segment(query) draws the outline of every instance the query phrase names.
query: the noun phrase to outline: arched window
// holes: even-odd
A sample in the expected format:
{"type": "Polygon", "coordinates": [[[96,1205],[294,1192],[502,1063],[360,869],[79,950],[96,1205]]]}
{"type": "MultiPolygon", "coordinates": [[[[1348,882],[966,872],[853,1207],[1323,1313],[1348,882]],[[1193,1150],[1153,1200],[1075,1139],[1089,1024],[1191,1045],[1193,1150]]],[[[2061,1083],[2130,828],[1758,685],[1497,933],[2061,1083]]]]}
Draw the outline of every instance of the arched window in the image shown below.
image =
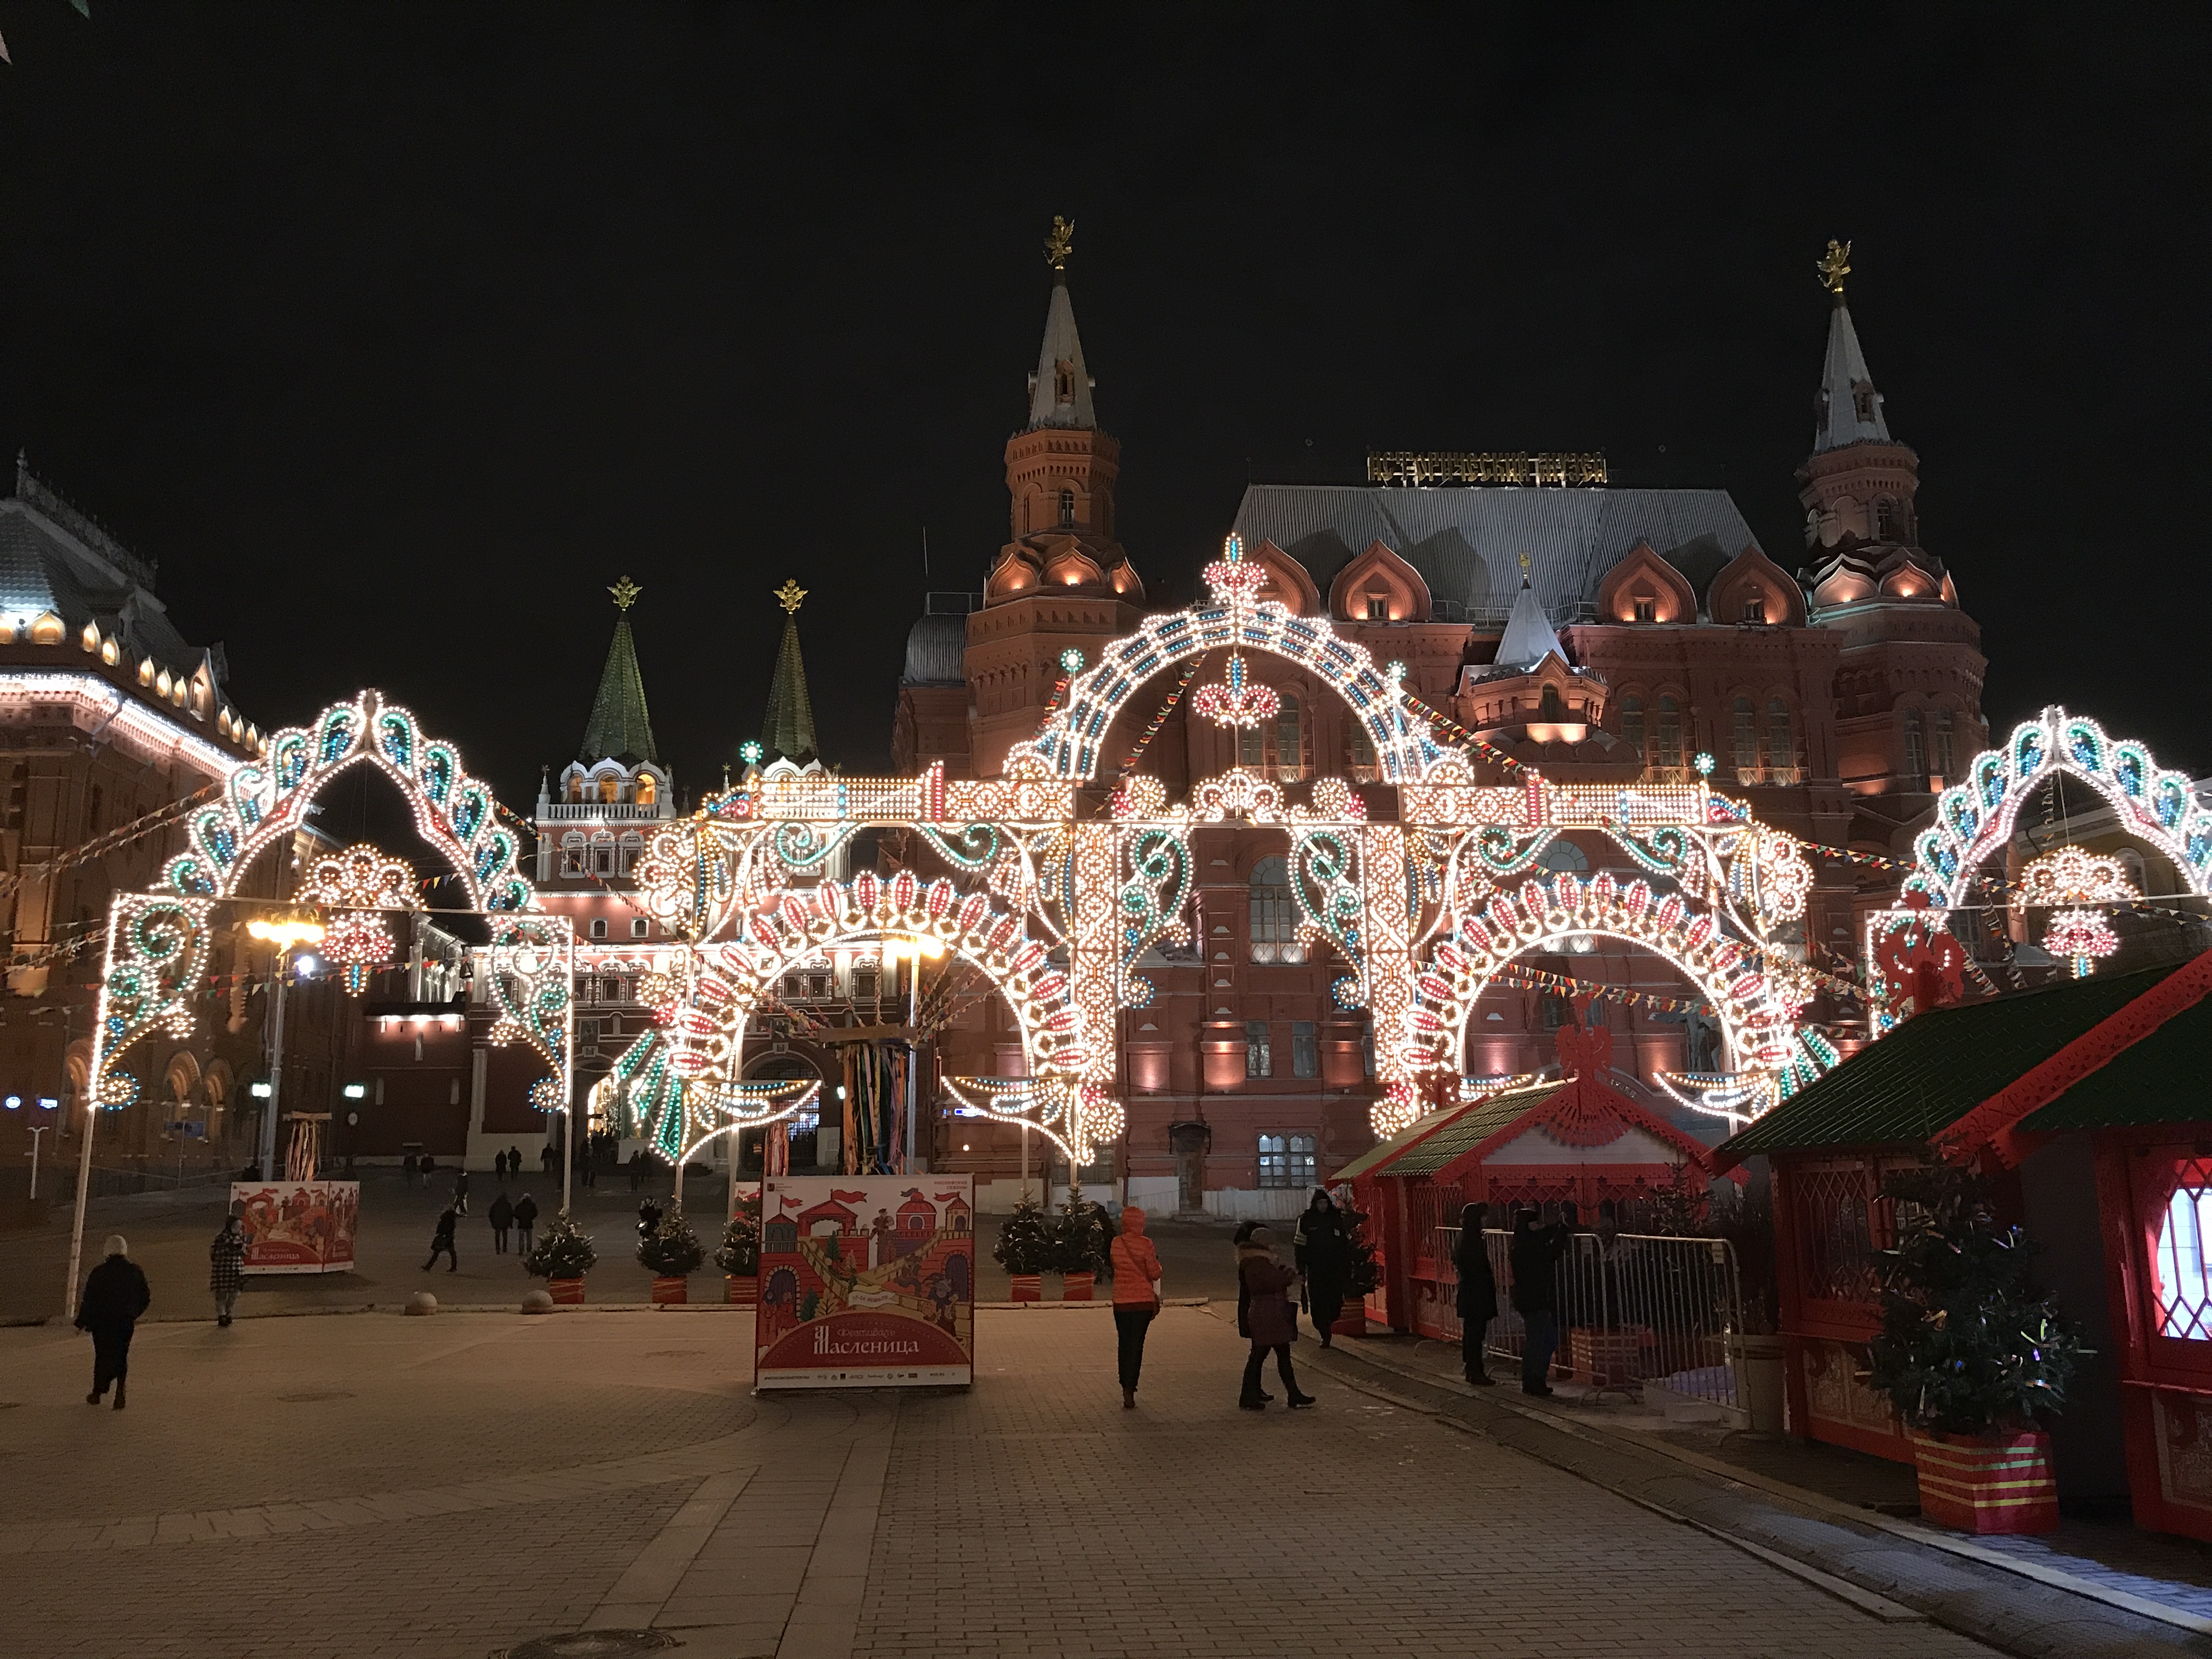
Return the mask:
{"type": "Polygon", "coordinates": [[[1875,539],[1884,542],[1893,542],[1900,539],[1899,515],[1896,504],[1892,499],[1884,497],[1877,500],[1875,506],[1875,539]]]}
{"type": "Polygon", "coordinates": [[[642,856],[643,837],[634,833],[623,835],[617,845],[617,874],[629,876],[632,872],[635,863],[642,856]]]}
{"type": "Polygon", "coordinates": [[[1355,714],[1347,720],[1347,759],[1354,780],[1364,781],[1372,781],[1375,775],[1376,758],[1372,740],[1362,720],[1355,714]]]}
{"type": "Polygon", "coordinates": [[[598,800],[603,804],[611,804],[619,800],[619,783],[617,778],[611,775],[600,779],[598,785],[598,800]]]}
{"type": "Polygon", "coordinates": [[[1304,776],[1302,710],[1297,698],[1286,695],[1282,695],[1276,725],[1276,775],[1284,781],[1296,781],[1304,776]]]}
{"type": "Polygon", "coordinates": [[[611,836],[602,836],[594,838],[592,849],[592,866],[593,872],[602,875],[614,874],[615,849],[611,836]]]}
{"type": "Polygon", "coordinates": [[[1238,727],[1238,763],[1244,768],[1257,772],[1265,770],[1265,732],[1258,725],[1238,727]]]}
{"type": "Polygon", "coordinates": [[[1304,961],[1305,953],[1296,939],[1297,915],[1290,885],[1288,860],[1282,856],[1271,856],[1256,861],[1249,878],[1250,917],[1249,935],[1250,960],[1260,963],[1304,961]]]}
{"type": "Polygon", "coordinates": [[[581,803],[584,799],[584,781],[580,775],[572,775],[567,781],[565,792],[566,799],[571,803],[581,803]]]}
{"type": "Polygon", "coordinates": [[[1787,702],[1780,697],[1770,698],[1767,712],[1767,742],[1768,764],[1774,768],[1796,768],[1796,759],[1792,719],[1787,702]]]}
{"type": "Polygon", "coordinates": [[[1748,697],[1738,696],[1733,702],[1733,729],[1735,769],[1740,781],[1755,775],[1759,767],[1759,749],[1755,710],[1748,697]]]}
{"type": "Polygon", "coordinates": [[[1918,710],[1909,708],[1904,712],[1901,721],[1904,775],[1915,788],[1923,787],[1928,773],[1922,715],[1918,710]]]}
{"type": "Polygon", "coordinates": [[[565,877],[583,875],[586,869],[586,837],[580,832],[571,832],[563,836],[561,847],[561,874],[565,877]]]}
{"type": "Polygon", "coordinates": [[[1558,686],[1547,684],[1543,689],[1540,702],[1540,719],[1547,723],[1559,723],[1565,720],[1565,713],[1558,686]]]}
{"type": "Polygon", "coordinates": [[[1620,733],[1624,742],[1641,759],[1644,753],[1645,738],[1644,707],[1640,696],[1630,695],[1623,698],[1620,708],[1620,733]]]}
{"type": "Polygon", "coordinates": [[[1681,738],[1680,713],[1676,699],[1670,695],[1659,698],[1656,714],[1656,765],[1668,768],[1679,768],[1681,763],[1681,738]]]}
{"type": "Polygon", "coordinates": [[[1075,522],[1075,496],[1072,489],[1062,489],[1059,493],[1059,523],[1061,527],[1073,527],[1075,522]]]}
{"type": "Polygon", "coordinates": [[[648,805],[655,804],[657,798],[657,781],[651,774],[641,772],[635,779],[634,799],[639,805],[648,805]]]}
{"type": "Polygon", "coordinates": [[[1954,715],[1948,708],[1939,708],[1933,714],[1933,769],[1949,783],[1956,781],[1954,744],[1954,715]]]}

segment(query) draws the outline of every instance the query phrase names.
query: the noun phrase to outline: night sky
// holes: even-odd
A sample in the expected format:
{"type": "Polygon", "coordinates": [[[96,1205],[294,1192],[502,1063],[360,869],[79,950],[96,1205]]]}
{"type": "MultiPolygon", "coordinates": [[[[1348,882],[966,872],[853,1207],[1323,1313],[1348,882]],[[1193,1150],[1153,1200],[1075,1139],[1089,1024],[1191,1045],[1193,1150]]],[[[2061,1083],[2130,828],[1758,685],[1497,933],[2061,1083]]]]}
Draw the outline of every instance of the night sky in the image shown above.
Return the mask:
{"type": "Polygon", "coordinates": [[[228,641],[235,700],[265,731],[369,683],[411,704],[518,808],[576,750],[615,615],[605,589],[627,572],[646,590],[634,617],[657,734],[684,788],[708,786],[761,720],[787,574],[813,591],[800,618],[825,757],[855,770],[885,765],[904,635],[926,586],[973,589],[1007,531],[1000,452],[1024,413],[1049,287],[1040,240],[1054,212],[1078,222],[1073,289],[1103,423],[1123,442],[1121,533],[1153,592],[1188,599],[1249,478],[1356,479],[1368,447],[1603,449],[1619,483],[1725,485],[1769,550],[1794,569],[1802,541],[1792,473],[1808,448],[1826,308],[1812,266],[1830,235],[1854,241],[1851,307],[1894,433],[1922,455],[1921,529],[1983,627],[1993,725],[2063,700],[2200,775],[2212,769],[2203,720],[2208,238],[2204,12],[1966,7],[1526,8],[182,5],[0,0],[13,67],[0,67],[0,442],[161,565],[160,589],[188,638],[228,641]]]}

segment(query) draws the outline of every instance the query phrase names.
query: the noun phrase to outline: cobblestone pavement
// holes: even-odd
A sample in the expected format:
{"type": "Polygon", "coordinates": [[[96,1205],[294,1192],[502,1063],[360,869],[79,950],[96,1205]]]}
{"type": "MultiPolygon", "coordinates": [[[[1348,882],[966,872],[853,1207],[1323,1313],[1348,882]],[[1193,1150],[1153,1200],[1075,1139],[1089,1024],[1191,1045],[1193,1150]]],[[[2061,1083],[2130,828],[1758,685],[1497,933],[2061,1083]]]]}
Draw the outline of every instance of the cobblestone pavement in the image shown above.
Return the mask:
{"type": "Polygon", "coordinates": [[[1943,1659],[1990,1651],[1930,1625],[1879,1618],[1731,1546],[1528,1458],[1314,1374],[1317,1410],[1242,1414],[1234,1405],[1242,1344],[1207,1311],[1172,1307],[1154,1328],[1138,1412],[1120,1410],[1103,1309],[981,1314],[979,1380],[971,1393],[749,1396],[748,1316],[730,1311],[337,1316],[143,1328],[126,1412],[86,1408],[88,1344],[53,1328],[0,1330],[0,1594],[10,1653],[191,1659],[477,1659],[553,1632],[659,1627],[680,1639],[676,1659],[981,1655],[1697,1655],[1698,1659],[1943,1659]]]}

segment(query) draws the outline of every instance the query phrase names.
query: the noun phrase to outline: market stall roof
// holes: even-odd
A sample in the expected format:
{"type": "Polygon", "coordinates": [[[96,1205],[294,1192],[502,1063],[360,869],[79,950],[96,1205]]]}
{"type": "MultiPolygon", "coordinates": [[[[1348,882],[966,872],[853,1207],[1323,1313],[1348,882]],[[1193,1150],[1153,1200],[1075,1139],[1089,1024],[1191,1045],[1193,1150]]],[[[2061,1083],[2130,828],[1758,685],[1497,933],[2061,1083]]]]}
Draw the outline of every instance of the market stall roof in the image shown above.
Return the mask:
{"type": "MultiPolygon", "coordinates": [[[[1526,1130],[1553,1123],[1554,1134],[1564,1133],[1563,1122],[1605,1126],[1595,1132],[1600,1143],[1621,1132],[1640,1132],[1702,1169],[1711,1170],[1710,1150],[1600,1079],[1577,1077],[1521,1085],[1431,1114],[1338,1171],[1337,1180],[1375,1175],[1404,1177],[1430,1176],[1470,1159],[1477,1160],[1526,1130]]],[[[1595,1144],[1580,1137],[1571,1146],[1595,1144]]],[[[1572,1157],[1566,1146],[1562,1146],[1562,1157],[1572,1157]]]]}

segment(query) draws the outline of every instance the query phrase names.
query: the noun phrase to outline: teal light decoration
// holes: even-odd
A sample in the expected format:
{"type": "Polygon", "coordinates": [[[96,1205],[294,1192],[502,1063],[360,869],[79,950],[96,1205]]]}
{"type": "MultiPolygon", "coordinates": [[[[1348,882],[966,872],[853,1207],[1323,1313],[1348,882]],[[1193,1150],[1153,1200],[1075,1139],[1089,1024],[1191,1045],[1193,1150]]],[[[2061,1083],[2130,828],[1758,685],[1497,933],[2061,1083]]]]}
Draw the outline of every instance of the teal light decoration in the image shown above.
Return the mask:
{"type": "Polygon", "coordinates": [[[763,757],[765,750],[763,744],[757,740],[748,740],[740,745],[739,751],[740,757],[749,766],[757,766],[763,757]]]}
{"type": "Polygon", "coordinates": [[[1064,672],[1071,676],[1079,673],[1085,665],[1085,655],[1079,648],[1069,647],[1060,653],[1059,662],[1064,672]]]}
{"type": "Polygon", "coordinates": [[[1710,752],[1701,751],[1694,756],[1693,765],[1702,778],[1710,778],[1715,768],[1716,763],[1714,757],[1710,752]]]}

